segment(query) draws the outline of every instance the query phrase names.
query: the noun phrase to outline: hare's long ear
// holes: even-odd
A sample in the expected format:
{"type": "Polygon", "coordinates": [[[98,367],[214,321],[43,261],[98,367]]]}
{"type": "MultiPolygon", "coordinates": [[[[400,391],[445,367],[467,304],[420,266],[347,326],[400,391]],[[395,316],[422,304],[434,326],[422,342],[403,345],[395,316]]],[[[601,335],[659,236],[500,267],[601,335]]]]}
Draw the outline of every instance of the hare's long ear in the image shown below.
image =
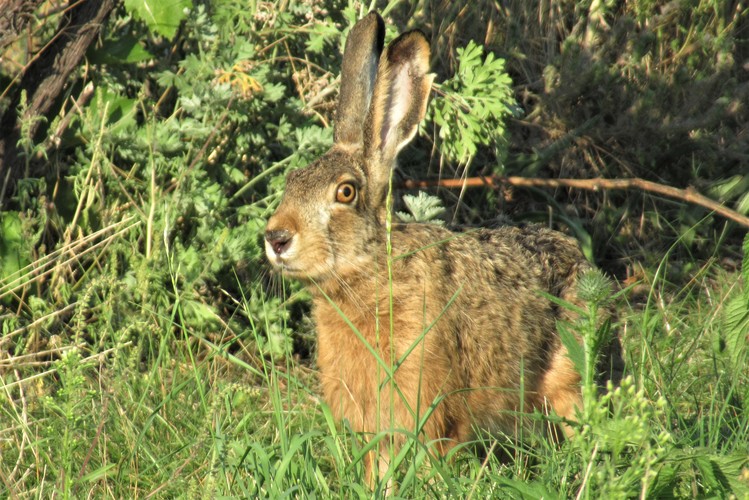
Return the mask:
{"type": "Polygon", "coordinates": [[[381,52],[383,48],[385,29],[383,19],[375,12],[370,12],[367,16],[358,21],[350,31],[345,46],[342,65],[340,91],[336,114],[336,121],[334,137],[336,144],[362,146],[364,119],[369,108],[381,52]]]}
{"type": "Polygon", "coordinates": [[[398,153],[415,136],[420,122],[424,117],[434,75],[429,73],[430,47],[425,35],[417,29],[401,35],[390,44],[381,58],[373,97],[364,133],[364,151],[368,177],[372,185],[385,186],[398,153]]]}

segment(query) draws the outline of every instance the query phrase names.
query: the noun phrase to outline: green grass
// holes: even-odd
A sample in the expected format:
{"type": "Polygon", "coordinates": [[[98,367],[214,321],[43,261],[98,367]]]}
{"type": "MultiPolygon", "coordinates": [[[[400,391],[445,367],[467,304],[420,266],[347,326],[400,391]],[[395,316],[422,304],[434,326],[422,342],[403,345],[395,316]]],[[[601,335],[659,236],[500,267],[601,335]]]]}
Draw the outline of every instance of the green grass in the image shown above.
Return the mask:
{"type": "MultiPolygon", "coordinates": [[[[2,377],[0,489],[3,497],[109,497],[240,496],[369,496],[363,477],[363,442],[333,418],[318,396],[314,367],[291,356],[261,356],[241,346],[263,333],[251,329],[243,339],[223,338],[220,330],[212,340],[180,327],[181,307],[177,299],[160,311],[150,311],[151,321],[92,332],[86,325],[107,312],[107,294],[114,294],[119,283],[105,280],[91,287],[89,300],[81,299],[68,323],[70,336],[51,338],[44,349],[38,349],[39,336],[33,327],[9,331],[10,322],[4,317],[4,343],[26,339],[2,359],[2,377]]],[[[519,445],[487,436],[485,447],[508,450],[511,461],[460,451],[447,460],[435,458],[413,439],[393,479],[403,496],[515,497],[580,498],[727,496],[745,498],[749,491],[749,416],[744,410],[749,400],[745,353],[736,367],[726,347],[723,308],[736,296],[746,296],[736,273],[724,272],[714,265],[706,267],[689,286],[675,290],[655,274],[644,301],[620,306],[628,376],[622,387],[594,402],[579,438],[557,445],[538,435],[519,445]]]]}
{"type": "MultiPolygon", "coordinates": [[[[113,13],[98,45],[87,53],[88,66],[71,77],[62,109],[44,117],[54,130],[71,110],[60,144],[51,149],[38,138],[22,137],[32,175],[0,182],[0,498],[125,498],[318,496],[347,498],[372,495],[364,481],[365,441],[334,419],[320,398],[314,362],[314,331],[300,286],[268,279],[261,242],[265,222],[279,201],[284,174],[315,159],[330,143],[340,50],[347,28],[367,9],[347,0],[248,2],[218,0],[158,16],[184,19],[180,30],[132,11],[144,2],[134,0],[113,13]],[[79,104],[89,83],[95,90],[87,104],[79,104]]],[[[388,38],[407,25],[431,32],[440,82],[418,146],[402,158],[414,177],[486,174],[593,177],[641,177],[697,189],[745,214],[748,209],[746,74],[746,11],[719,0],[552,3],[480,1],[471,10],[456,3],[401,0],[387,5],[388,38]],[[443,140],[435,112],[479,126],[443,140]],[[491,116],[472,114],[466,103],[481,99],[491,116]],[[457,57],[458,49],[470,47],[472,65],[457,57]],[[470,44],[479,41],[505,63],[470,44]]],[[[557,445],[537,434],[518,444],[502,436],[487,436],[477,447],[506,454],[459,452],[443,461],[411,438],[390,475],[403,497],[518,498],[749,497],[749,362],[749,246],[740,247],[742,231],[691,205],[638,194],[477,190],[439,194],[459,222],[488,220],[503,212],[573,230],[590,254],[618,275],[640,278],[616,303],[629,378],[622,388],[588,401],[580,438],[557,445]]],[[[36,27],[1,51],[0,92],[11,96],[22,73],[57,31],[60,13],[39,12],[36,27]]],[[[528,415],[546,426],[551,417],[528,415]]]]}

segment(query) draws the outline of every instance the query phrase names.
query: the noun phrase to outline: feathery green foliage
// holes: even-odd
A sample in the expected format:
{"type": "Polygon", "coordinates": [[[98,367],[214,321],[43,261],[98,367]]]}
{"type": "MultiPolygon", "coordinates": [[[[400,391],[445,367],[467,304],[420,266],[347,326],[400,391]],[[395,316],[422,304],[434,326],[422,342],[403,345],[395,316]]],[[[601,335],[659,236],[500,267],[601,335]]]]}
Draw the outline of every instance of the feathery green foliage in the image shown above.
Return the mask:
{"type": "MultiPolygon", "coordinates": [[[[261,234],[280,197],[284,174],[315,159],[332,141],[331,124],[342,45],[349,27],[368,9],[348,1],[239,2],[235,0],[159,2],[128,0],[118,6],[80,71],[71,80],[60,114],[41,118],[49,137],[21,136],[25,174],[11,189],[0,170],[0,437],[0,497],[194,497],[369,496],[362,459],[368,447],[320,401],[314,369],[314,338],[302,289],[267,276],[261,234]]],[[[481,191],[455,198],[439,193],[461,222],[492,218],[504,203],[521,218],[550,221],[584,238],[588,256],[629,256],[606,265],[631,287],[614,301],[620,317],[609,326],[598,315],[611,294],[599,275],[586,278],[582,322],[562,327],[563,337],[586,382],[586,406],[579,419],[579,438],[557,444],[541,431],[519,443],[505,436],[489,436],[444,460],[411,436],[388,475],[404,497],[591,498],[749,496],[749,373],[746,369],[749,325],[749,240],[693,206],[647,198],[481,191]],[[613,330],[622,334],[628,375],[621,387],[597,393],[591,384],[598,347],[613,330]]],[[[737,66],[747,58],[746,10],[740,3],[715,0],[556,3],[548,7],[514,0],[502,5],[481,0],[474,6],[396,1],[385,6],[389,39],[405,25],[434,32],[435,70],[447,75],[436,88],[419,144],[402,159],[409,172],[425,176],[436,162],[442,171],[567,175],[652,175],[687,182],[746,213],[746,77],[737,66]]],[[[37,10],[33,31],[1,50],[0,85],[4,91],[17,84],[17,72],[53,35],[60,13],[37,10]]],[[[444,210],[437,198],[421,193],[403,198],[408,220],[431,221],[444,210]]],[[[541,430],[557,422],[555,416],[527,415],[541,430]]]]}

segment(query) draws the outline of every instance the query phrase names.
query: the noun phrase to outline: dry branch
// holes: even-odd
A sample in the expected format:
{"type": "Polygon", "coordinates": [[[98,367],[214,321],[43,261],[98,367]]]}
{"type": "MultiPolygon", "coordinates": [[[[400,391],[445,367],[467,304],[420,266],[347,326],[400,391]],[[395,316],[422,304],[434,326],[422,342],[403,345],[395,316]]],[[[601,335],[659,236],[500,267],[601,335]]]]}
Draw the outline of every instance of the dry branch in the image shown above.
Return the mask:
{"type": "Polygon", "coordinates": [[[503,177],[499,176],[487,176],[462,179],[416,180],[405,180],[400,187],[410,189],[433,187],[440,187],[452,189],[461,189],[465,187],[489,187],[495,189],[505,186],[558,188],[565,187],[594,191],[605,190],[626,190],[635,189],[646,192],[654,193],[703,207],[716,213],[745,227],[749,227],[749,218],[699,193],[691,186],[685,189],[680,189],[639,178],[619,179],[554,179],[528,178],[516,176],[503,177]]]}
{"type": "MultiPolygon", "coordinates": [[[[32,63],[26,67],[18,85],[14,87],[8,96],[9,102],[0,118],[0,186],[5,186],[5,179],[16,180],[30,174],[22,170],[25,166],[24,152],[18,148],[23,123],[28,123],[28,128],[25,132],[29,137],[37,138],[37,133],[44,130],[43,123],[51,121],[59,105],[59,98],[64,95],[69,79],[80,63],[89,47],[98,37],[103,24],[115,6],[115,0],[71,0],[69,7],[61,17],[56,34],[35,56],[32,63]],[[23,90],[27,95],[27,107],[22,116],[18,116],[18,109],[23,90]]],[[[0,7],[19,8],[27,3],[0,0],[0,7]]]]}
{"type": "Polygon", "coordinates": [[[23,31],[30,20],[33,19],[33,12],[39,5],[43,3],[43,0],[0,0],[0,49],[1,49],[14,42],[23,31]]]}

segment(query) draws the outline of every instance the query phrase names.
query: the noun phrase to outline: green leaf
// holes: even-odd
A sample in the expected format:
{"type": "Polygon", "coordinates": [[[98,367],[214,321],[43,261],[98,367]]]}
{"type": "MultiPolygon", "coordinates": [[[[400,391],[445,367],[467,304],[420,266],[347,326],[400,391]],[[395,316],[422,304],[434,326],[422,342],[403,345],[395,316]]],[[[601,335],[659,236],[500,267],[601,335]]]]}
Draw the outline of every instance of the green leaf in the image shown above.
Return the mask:
{"type": "Polygon", "coordinates": [[[712,459],[714,466],[726,480],[731,491],[738,498],[749,498],[749,483],[740,478],[746,468],[749,464],[749,458],[746,454],[740,453],[734,453],[729,455],[713,455],[712,459]]]}
{"type": "Polygon", "coordinates": [[[97,469],[92,471],[80,478],[80,482],[93,483],[99,481],[104,478],[110,475],[110,471],[119,465],[115,463],[111,463],[103,466],[97,469]]]}
{"type": "Polygon", "coordinates": [[[727,201],[739,195],[746,193],[749,188],[749,175],[736,175],[726,179],[722,179],[713,183],[708,190],[709,197],[710,196],[717,199],[720,201],[727,201]]]}
{"type": "Polygon", "coordinates": [[[744,281],[745,286],[749,286],[749,233],[747,233],[744,238],[742,246],[743,253],[742,272],[742,277],[744,281]]]}
{"type": "Polygon", "coordinates": [[[749,234],[746,234],[743,244],[743,251],[742,276],[744,283],[744,288],[728,300],[724,309],[722,334],[725,342],[725,348],[728,353],[731,365],[734,370],[740,370],[745,366],[746,356],[748,351],[747,346],[749,342],[749,289],[747,285],[749,281],[749,234]]]}
{"type": "Polygon", "coordinates": [[[155,57],[151,53],[142,46],[139,39],[132,35],[128,34],[120,38],[105,40],[101,47],[92,51],[89,55],[89,62],[96,64],[108,64],[112,65],[121,64],[131,64],[153,59],[155,57]]]}
{"type": "Polygon", "coordinates": [[[431,106],[431,116],[438,130],[440,152],[449,159],[458,163],[466,164],[475,156],[480,145],[502,144],[505,130],[504,119],[512,113],[516,105],[511,88],[511,80],[505,70],[505,60],[496,58],[492,52],[482,59],[483,47],[470,41],[467,47],[458,50],[459,68],[453,77],[439,85],[442,97],[434,99],[431,106]]]}
{"type": "Polygon", "coordinates": [[[696,455],[693,462],[701,474],[701,481],[704,486],[710,490],[720,490],[721,484],[716,473],[715,465],[710,456],[704,455],[696,455]]]}
{"type": "Polygon", "coordinates": [[[498,479],[503,486],[513,490],[523,499],[540,499],[540,498],[553,500],[561,497],[558,494],[548,490],[546,486],[539,481],[531,481],[531,482],[499,476],[498,479]]]}
{"type": "Polygon", "coordinates": [[[23,252],[24,240],[22,222],[18,213],[9,211],[0,214],[0,282],[4,282],[20,271],[24,267],[30,263],[23,252]]]}
{"type": "Polygon", "coordinates": [[[443,225],[443,221],[435,219],[445,211],[440,198],[428,194],[420,191],[417,196],[409,195],[404,195],[403,200],[410,213],[397,212],[399,217],[403,222],[431,222],[443,225]]]}
{"type": "MultiPolygon", "coordinates": [[[[87,109],[87,115],[90,119],[90,123],[100,123],[103,119],[109,126],[109,130],[113,131],[119,128],[124,128],[135,124],[135,106],[136,100],[122,96],[116,92],[102,87],[96,89],[96,95],[90,104],[87,109]],[[106,116],[102,115],[106,112],[106,116]]],[[[91,133],[98,133],[98,127],[92,127],[91,133]]]]}
{"type": "Polygon", "coordinates": [[[742,195],[736,203],[735,210],[743,215],[749,215],[749,191],[742,195]]]}
{"type": "Polygon", "coordinates": [[[193,324],[204,325],[211,325],[216,323],[218,315],[214,309],[214,308],[207,304],[193,299],[183,298],[182,300],[182,304],[185,315],[193,324]]]}
{"type": "Polygon", "coordinates": [[[725,346],[731,361],[731,366],[735,369],[740,369],[743,363],[747,348],[747,339],[749,336],[749,298],[745,292],[730,299],[725,307],[725,311],[723,328],[724,334],[725,346]]]}
{"type": "Polygon", "coordinates": [[[317,54],[321,54],[325,48],[325,46],[332,46],[340,35],[340,32],[333,22],[329,21],[315,24],[310,33],[310,37],[307,41],[306,46],[308,51],[317,54]]]}
{"type": "Polygon", "coordinates": [[[150,31],[161,35],[169,39],[174,37],[180,24],[186,17],[192,7],[192,0],[125,0],[125,9],[136,18],[146,23],[150,31]]]}
{"type": "Polygon", "coordinates": [[[586,370],[585,355],[583,345],[579,342],[577,338],[567,327],[564,323],[558,322],[557,325],[561,341],[567,350],[567,356],[573,363],[578,371],[584,379],[586,370]]]}

